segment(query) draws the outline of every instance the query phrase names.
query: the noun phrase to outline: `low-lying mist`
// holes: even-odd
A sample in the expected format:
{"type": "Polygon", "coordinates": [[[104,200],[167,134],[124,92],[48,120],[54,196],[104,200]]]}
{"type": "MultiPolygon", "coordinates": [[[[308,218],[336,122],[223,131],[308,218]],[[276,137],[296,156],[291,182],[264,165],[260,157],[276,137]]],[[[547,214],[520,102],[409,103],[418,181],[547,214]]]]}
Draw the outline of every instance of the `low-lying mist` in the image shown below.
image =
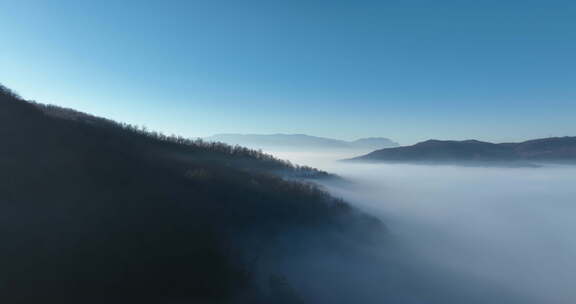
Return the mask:
{"type": "MultiPolygon", "coordinates": [[[[342,163],[335,160],[352,156],[344,154],[330,155],[314,153],[272,153],[276,156],[338,174],[350,181],[348,185],[324,185],[331,193],[345,199],[357,207],[379,218],[386,224],[388,231],[369,246],[359,245],[354,252],[339,250],[319,244],[304,246],[299,250],[292,250],[283,263],[283,271],[305,300],[311,303],[364,303],[425,304],[476,303],[480,304],[513,303],[534,303],[567,304],[576,302],[576,233],[576,167],[546,166],[535,168],[496,168],[342,163]]],[[[355,240],[346,240],[352,247],[355,240]]]]}

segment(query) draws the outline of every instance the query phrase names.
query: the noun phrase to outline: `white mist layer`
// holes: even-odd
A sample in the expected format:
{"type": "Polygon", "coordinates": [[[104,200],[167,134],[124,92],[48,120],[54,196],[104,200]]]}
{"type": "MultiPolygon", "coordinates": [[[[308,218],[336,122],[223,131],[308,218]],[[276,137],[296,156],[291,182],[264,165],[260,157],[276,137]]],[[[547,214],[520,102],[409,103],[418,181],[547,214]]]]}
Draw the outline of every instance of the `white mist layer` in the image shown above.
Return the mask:
{"type": "Polygon", "coordinates": [[[330,279],[330,284],[341,287],[344,294],[333,293],[313,285],[323,277],[308,273],[309,281],[298,277],[298,270],[292,274],[293,279],[302,281],[300,288],[309,288],[308,296],[316,296],[316,300],[340,303],[356,299],[356,303],[381,303],[388,300],[398,304],[411,303],[522,303],[539,303],[562,304],[576,303],[576,171],[576,167],[555,166],[536,168],[485,168],[471,167],[341,163],[333,160],[353,156],[306,153],[273,153],[279,157],[289,159],[295,163],[309,165],[338,174],[354,183],[351,187],[326,186],[333,194],[344,198],[356,206],[382,219],[389,228],[389,238],[395,240],[381,245],[381,253],[370,253],[383,256],[364,265],[361,261],[334,258],[328,253],[325,259],[304,264],[317,265],[319,271],[332,271],[335,276],[350,277],[352,288],[346,292],[346,279],[330,279]],[[382,284],[381,293],[377,292],[378,284],[382,284]]]}

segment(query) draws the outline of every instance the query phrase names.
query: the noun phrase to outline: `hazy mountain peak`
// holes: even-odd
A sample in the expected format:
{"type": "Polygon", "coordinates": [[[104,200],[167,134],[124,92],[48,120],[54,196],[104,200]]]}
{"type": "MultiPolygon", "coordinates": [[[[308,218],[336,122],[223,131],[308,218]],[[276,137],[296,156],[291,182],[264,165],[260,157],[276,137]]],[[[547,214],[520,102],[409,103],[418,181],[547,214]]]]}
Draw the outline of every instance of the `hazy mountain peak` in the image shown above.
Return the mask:
{"type": "Polygon", "coordinates": [[[245,146],[250,148],[276,150],[348,150],[352,149],[361,150],[371,150],[398,146],[398,144],[387,138],[381,137],[362,138],[351,141],[348,141],[302,134],[286,134],[282,133],[270,134],[240,134],[226,133],[224,134],[217,134],[203,139],[210,141],[223,142],[228,144],[245,146]]]}

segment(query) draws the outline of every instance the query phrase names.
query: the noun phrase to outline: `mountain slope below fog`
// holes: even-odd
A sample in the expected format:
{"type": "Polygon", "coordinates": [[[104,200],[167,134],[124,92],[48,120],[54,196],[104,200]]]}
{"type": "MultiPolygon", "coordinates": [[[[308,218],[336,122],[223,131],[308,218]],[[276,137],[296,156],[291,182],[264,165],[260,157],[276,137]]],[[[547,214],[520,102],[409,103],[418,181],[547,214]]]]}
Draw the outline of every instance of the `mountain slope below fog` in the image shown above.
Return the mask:
{"type": "Polygon", "coordinates": [[[378,150],[362,156],[350,159],[352,161],[424,163],[476,164],[526,165],[541,162],[576,163],[576,137],[555,137],[551,138],[536,139],[518,143],[504,143],[498,144],[473,140],[458,141],[436,140],[429,140],[410,146],[384,149],[378,150]]]}
{"type": "Polygon", "coordinates": [[[265,293],[260,289],[259,278],[282,275],[261,267],[255,272],[256,263],[267,258],[264,253],[290,231],[307,231],[307,238],[335,239],[341,234],[361,235],[380,225],[310,183],[288,181],[281,177],[297,178],[324,177],[326,173],[306,167],[298,167],[253,150],[166,136],[70,110],[27,102],[0,85],[0,215],[0,239],[4,248],[0,253],[0,302],[5,303],[248,303],[301,303],[283,279],[276,287],[273,280],[265,293]]]}
{"type": "Polygon", "coordinates": [[[204,139],[213,142],[221,142],[233,145],[240,145],[256,149],[273,150],[302,151],[312,151],[325,150],[329,151],[338,150],[348,150],[352,149],[361,150],[371,150],[398,146],[398,144],[387,138],[376,137],[359,139],[354,141],[348,141],[319,137],[302,134],[272,134],[268,135],[254,134],[218,134],[204,139]]]}

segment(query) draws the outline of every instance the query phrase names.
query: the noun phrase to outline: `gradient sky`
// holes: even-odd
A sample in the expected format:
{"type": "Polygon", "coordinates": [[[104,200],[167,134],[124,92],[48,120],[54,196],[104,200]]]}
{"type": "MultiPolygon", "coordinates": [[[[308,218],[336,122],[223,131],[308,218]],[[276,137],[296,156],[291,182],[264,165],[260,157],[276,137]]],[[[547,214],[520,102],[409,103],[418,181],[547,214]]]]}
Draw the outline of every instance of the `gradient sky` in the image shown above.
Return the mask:
{"type": "Polygon", "coordinates": [[[430,138],[508,141],[550,136],[576,135],[576,1],[494,1],[441,1],[419,0],[389,1],[262,1],[92,0],[0,0],[0,82],[27,98],[68,107],[166,132],[190,136],[205,136],[217,133],[300,133],[346,139],[370,136],[385,136],[406,144],[430,138]]]}

